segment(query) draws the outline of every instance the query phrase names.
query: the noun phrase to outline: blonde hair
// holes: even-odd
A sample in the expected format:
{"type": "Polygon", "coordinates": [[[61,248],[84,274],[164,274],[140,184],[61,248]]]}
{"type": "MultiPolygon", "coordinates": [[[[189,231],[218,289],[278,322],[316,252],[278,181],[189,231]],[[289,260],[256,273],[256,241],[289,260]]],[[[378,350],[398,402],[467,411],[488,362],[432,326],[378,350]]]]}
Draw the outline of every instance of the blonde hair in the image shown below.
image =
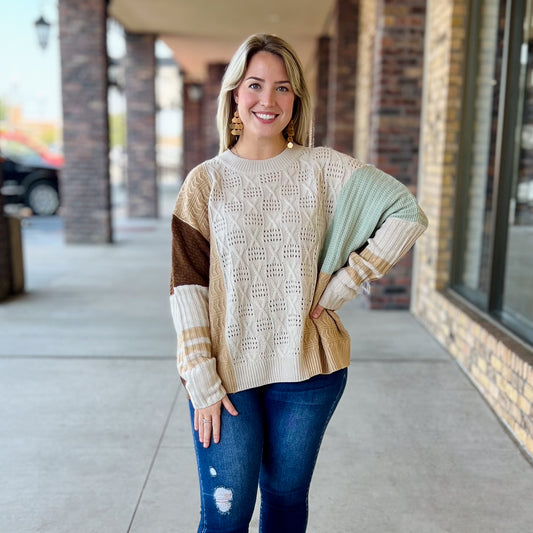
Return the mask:
{"type": "Polygon", "coordinates": [[[281,58],[284,64],[293,91],[295,95],[292,118],[295,133],[293,142],[305,146],[308,140],[312,119],[311,99],[303,73],[303,69],[300,60],[290,45],[282,39],[276,36],[267,34],[254,34],[247,38],[240,46],[232,58],[224,74],[218,99],[217,122],[219,137],[219,154],[235,144],[237,138],[231,134],[229,126],[234,113],[237,108],[233,96],[233,92],[241,83],[252,57],[257,53],[263,51],[271,53],[281,58]]]}

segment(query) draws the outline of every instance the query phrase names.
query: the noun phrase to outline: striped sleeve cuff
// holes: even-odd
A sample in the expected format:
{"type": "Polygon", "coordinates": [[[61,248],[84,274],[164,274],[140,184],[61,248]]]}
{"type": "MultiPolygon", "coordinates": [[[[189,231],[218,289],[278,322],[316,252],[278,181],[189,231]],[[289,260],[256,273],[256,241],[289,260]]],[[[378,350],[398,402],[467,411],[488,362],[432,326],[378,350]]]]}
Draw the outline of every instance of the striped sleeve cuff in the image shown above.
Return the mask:
{"type": "Polygon", "coordinates": [[[318,304],[323,308],[336,311],[342,307],[347,302],[353,299],[359,292],[359,286],[355,285],[346,271],[346,269],[341,269],[336,275],[332,277],[320,299],[318,304]]]}
{"type": "Polygon", "coordinates": [[[223,386],[216,370],[216,360],[212,357],[207,359],[201,364],[197,365],[188,371],[180,372],[181,377],[185,380],[185,386],[195,409],[205,408],[216,403],[226,396],[226,392],[223,386]]]}
{"type": "Polygon", "coordinates": [[[177,335],[177,366],[179,374],[185,382],[185,386],[195,408],[204,408],[215,403],[224,397],[226,393],[222,385],[216,369],[216,361],[211,352],[211,344],[208,305],[208,288],[197,285],[183,285],[174,288],[170,298],[172,315],[177,335]]]}

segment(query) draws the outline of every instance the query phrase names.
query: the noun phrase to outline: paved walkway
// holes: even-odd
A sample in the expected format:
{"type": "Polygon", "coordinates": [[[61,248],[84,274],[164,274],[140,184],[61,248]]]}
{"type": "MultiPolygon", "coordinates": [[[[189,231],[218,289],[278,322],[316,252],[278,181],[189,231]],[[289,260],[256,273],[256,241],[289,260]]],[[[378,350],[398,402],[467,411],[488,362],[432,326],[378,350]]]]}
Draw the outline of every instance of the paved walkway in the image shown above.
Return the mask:
{"type": "MultiPolygon", "coordinates": [[[[24,229],[27,294],[0,306],[0,532],[5,533],[194,533],[198,517],[197,483],[184,393],[177,384],[174,356],[174,339],[168,304],[169,244],[168,215],[160,220],[126,220],[119,211],[115,223],[117,243],[107,246],[64,246],[59,219],[31,221],[24,229]]],[[[533,530],[533,469],[457,365],[408,312],[364,311],[354,302],[341,313],[352,335],[353,353],[347,390],[326,434],[310,495],[310,533],[349,532],[378,533],[522,533],[533,530]]],[[[256,519],[250,531],[258,531],[256,519]]]]}

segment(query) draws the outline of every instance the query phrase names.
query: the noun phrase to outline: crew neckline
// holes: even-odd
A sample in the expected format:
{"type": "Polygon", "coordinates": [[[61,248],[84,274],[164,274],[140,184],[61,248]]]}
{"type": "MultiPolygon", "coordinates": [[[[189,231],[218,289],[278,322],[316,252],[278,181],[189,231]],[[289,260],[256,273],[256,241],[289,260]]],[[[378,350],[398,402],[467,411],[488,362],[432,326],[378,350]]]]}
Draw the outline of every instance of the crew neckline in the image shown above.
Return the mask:
{"type": "Polygon", "coordinates": [[[293,148],[286,147],[281,153],[271,158],[260,160],[246,159],[236,155],[229,149],[218,156],[219,160],[226,165],[236,170],[248,173],[252,173],[264,171],[274,171],[281,170],[294,161],[300,156],[305,149],[305,147],[298,145],[294,145],[293,148]]]}

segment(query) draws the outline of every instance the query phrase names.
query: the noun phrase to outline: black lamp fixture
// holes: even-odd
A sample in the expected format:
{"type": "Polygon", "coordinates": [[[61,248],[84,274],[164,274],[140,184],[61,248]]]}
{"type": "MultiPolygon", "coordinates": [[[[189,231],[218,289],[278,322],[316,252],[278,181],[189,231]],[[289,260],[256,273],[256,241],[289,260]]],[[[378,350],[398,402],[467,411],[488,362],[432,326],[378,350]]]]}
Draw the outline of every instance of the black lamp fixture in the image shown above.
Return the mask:
{"type": "Polygon", "coordinates": [[[48,44],[50,34],[50,30],[51,24],[41,15],[34,23],[36,29],[38,40],[39,45],[41,49],[45,50],[48,44]]]}

